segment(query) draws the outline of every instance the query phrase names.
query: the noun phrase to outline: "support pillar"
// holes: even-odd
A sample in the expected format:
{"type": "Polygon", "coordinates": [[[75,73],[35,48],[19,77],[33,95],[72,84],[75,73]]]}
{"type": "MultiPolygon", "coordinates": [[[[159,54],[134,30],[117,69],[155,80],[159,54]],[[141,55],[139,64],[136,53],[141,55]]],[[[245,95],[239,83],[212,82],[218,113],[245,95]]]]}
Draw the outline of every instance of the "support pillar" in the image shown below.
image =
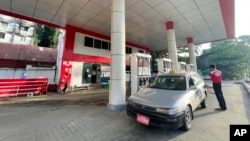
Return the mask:
{"type": "Polygon", "coordinates": [[[64,48],[65,44],[64,46],[65,38],[65,31],[63,31],[61,30],[58,37],[58,41],[57,50],[58,48],[56,66],[57,66],[56,73],[57,74],[56,77],[56,84],[60,85],[58,84],[60,84],[60,79],[62,76],[61,77],[61,72],[63,61],[63,56],[64,48]]]}
{"type": "Polygon", "coordinates": [[[189,37],[190,38],[187,38],[188,47],[189,51],[190,64],[193,64],[194,66],[194,71],[197,72],[197,67],[195,54],[195,50],[193,42],[193,38],[189,37]]]}
{"type": "Polygon", "coordinates": [[[168,51],[169,59],[171,59],[172,63],[172,70],[176,71],[177,72],[179,71],[178,62],[177,52],[176,41],[175,37],[174,24],[172,21],[170,21],[166,23],[167,35],[168,51]]]}
{"type": "Polygon", "coordinates": [[[125,53],[125,0],[112,0],[112,9],[111,14],[112,12],[111,23],[111,74],[110,81],[109,98],[109,102],[107,105],[107,109],[110,110],[116,111],[125,109],[126,105],[126,79],[125,60],[126,62],[125,53]]]}

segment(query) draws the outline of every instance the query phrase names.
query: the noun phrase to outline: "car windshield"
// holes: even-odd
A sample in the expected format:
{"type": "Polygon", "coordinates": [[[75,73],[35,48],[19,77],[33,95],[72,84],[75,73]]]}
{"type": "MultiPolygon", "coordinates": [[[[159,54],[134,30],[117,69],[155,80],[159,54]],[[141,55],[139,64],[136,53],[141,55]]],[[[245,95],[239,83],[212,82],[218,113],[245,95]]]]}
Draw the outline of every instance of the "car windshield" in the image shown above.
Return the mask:
{"type": "Polygon", "coordinates": [[[154,81],[151,83],[150,83],[148,87],[151,88],[163,89],[170,90],[186,90],[187,86],[186,85],[186,80],[184,76],[160,76],[156,77],[154,81]]]}

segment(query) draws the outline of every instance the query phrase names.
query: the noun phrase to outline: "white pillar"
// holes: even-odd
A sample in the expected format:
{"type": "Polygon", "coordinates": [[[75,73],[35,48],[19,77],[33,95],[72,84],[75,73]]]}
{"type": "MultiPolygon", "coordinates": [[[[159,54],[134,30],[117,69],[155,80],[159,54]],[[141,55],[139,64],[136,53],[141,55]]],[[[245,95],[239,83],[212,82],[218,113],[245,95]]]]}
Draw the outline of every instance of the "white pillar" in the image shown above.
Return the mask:
{"type": "Polygon", "coordinates": [[[130,56],[130,73],[131,77],[130,75],[131,90],[131,95],[135,94],[138,90],[139,85],[138,74],[139,76],[138,72],[139,68],[138,65],[138,61],[139,61],[137,56],[136,54],[138,53],[132,53],[130,56]]]}
{"type": "Polygon", "coordinates": [[[111,20],[112,18],[111,25],[111,76],[110,81],[109,98],[109,102],[107,105],[107,109],[109,110],[113,110],[115,111],[125,109],[126,105],[126,79],[125,60],[126,62],[125,53],[125,0],[112,0],[112,15],[111,20]]]}
{"type": "Polygon", "coordinates": [[[176,71],[177,72],[179,71],[178,62],[177,52],[176,41],[175,36],[174,25],[172,21],[170,21],[166,23],[167,33],[167,37],[168,49],[169,59],[171,59],[172,63],[172,70],[176,71]]]}
{"type": "Polygon", "coordinates": [[[61,68],[62,70],[61,66],[62,67],[63,60],[62,56],[63,58],[63,54],[65,43],[64,45],[65,39],[65,32],[64,30],[60,30],[60,33],[58,37],[58,42],[59,40],[57,47],[58,52],[57,55],[57,62],[56,66],[57,64],[56,75],[57,73],[56,80],[56,84],[60,84],[61,68]]]}
{"type": "Polygon", "coordinates": [[[195,50],[193,42],[193,38],[187,38],[188,47],[189,51],[190,64],[193,64],[194,66],[194,71],[197,72],[197,67],[195,54],[195,50]]]}

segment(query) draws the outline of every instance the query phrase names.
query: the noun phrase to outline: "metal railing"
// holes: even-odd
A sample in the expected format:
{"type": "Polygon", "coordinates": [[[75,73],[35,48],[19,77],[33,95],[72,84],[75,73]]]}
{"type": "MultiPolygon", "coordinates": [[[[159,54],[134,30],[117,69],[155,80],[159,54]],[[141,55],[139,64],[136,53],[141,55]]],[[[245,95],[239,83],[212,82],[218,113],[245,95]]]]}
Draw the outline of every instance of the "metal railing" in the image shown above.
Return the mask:
{"type": "Polygon", "coordinates": [[[47,92],[47,90],[48,78],[29,78],[25,79],[0,79],[0,97],[11,97],[26,96],[29,94],[27,93],[42,94],[46,94],[47,92]]]}

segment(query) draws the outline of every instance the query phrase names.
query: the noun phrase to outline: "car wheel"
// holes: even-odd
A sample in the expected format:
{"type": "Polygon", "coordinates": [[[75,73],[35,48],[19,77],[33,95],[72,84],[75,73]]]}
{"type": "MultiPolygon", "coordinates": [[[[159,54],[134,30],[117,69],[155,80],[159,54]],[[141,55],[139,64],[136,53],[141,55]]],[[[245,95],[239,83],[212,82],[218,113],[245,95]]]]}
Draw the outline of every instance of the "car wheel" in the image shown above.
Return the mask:
{"type": "Polygon", "coordinates": [[[185,110],[184,117],[184,123],[182,129],[186,131],[187,131],[191,129],[191,123],[193,115],[190,107],[188,105],[185,110]]]}
{"type": "Polygon", "coordinates": [[[203,108],[207,108],[207,104],[208,106],[207,101],[207,95],[205,95],[205,97],[201,103],[201,107],[203,108]]]}

